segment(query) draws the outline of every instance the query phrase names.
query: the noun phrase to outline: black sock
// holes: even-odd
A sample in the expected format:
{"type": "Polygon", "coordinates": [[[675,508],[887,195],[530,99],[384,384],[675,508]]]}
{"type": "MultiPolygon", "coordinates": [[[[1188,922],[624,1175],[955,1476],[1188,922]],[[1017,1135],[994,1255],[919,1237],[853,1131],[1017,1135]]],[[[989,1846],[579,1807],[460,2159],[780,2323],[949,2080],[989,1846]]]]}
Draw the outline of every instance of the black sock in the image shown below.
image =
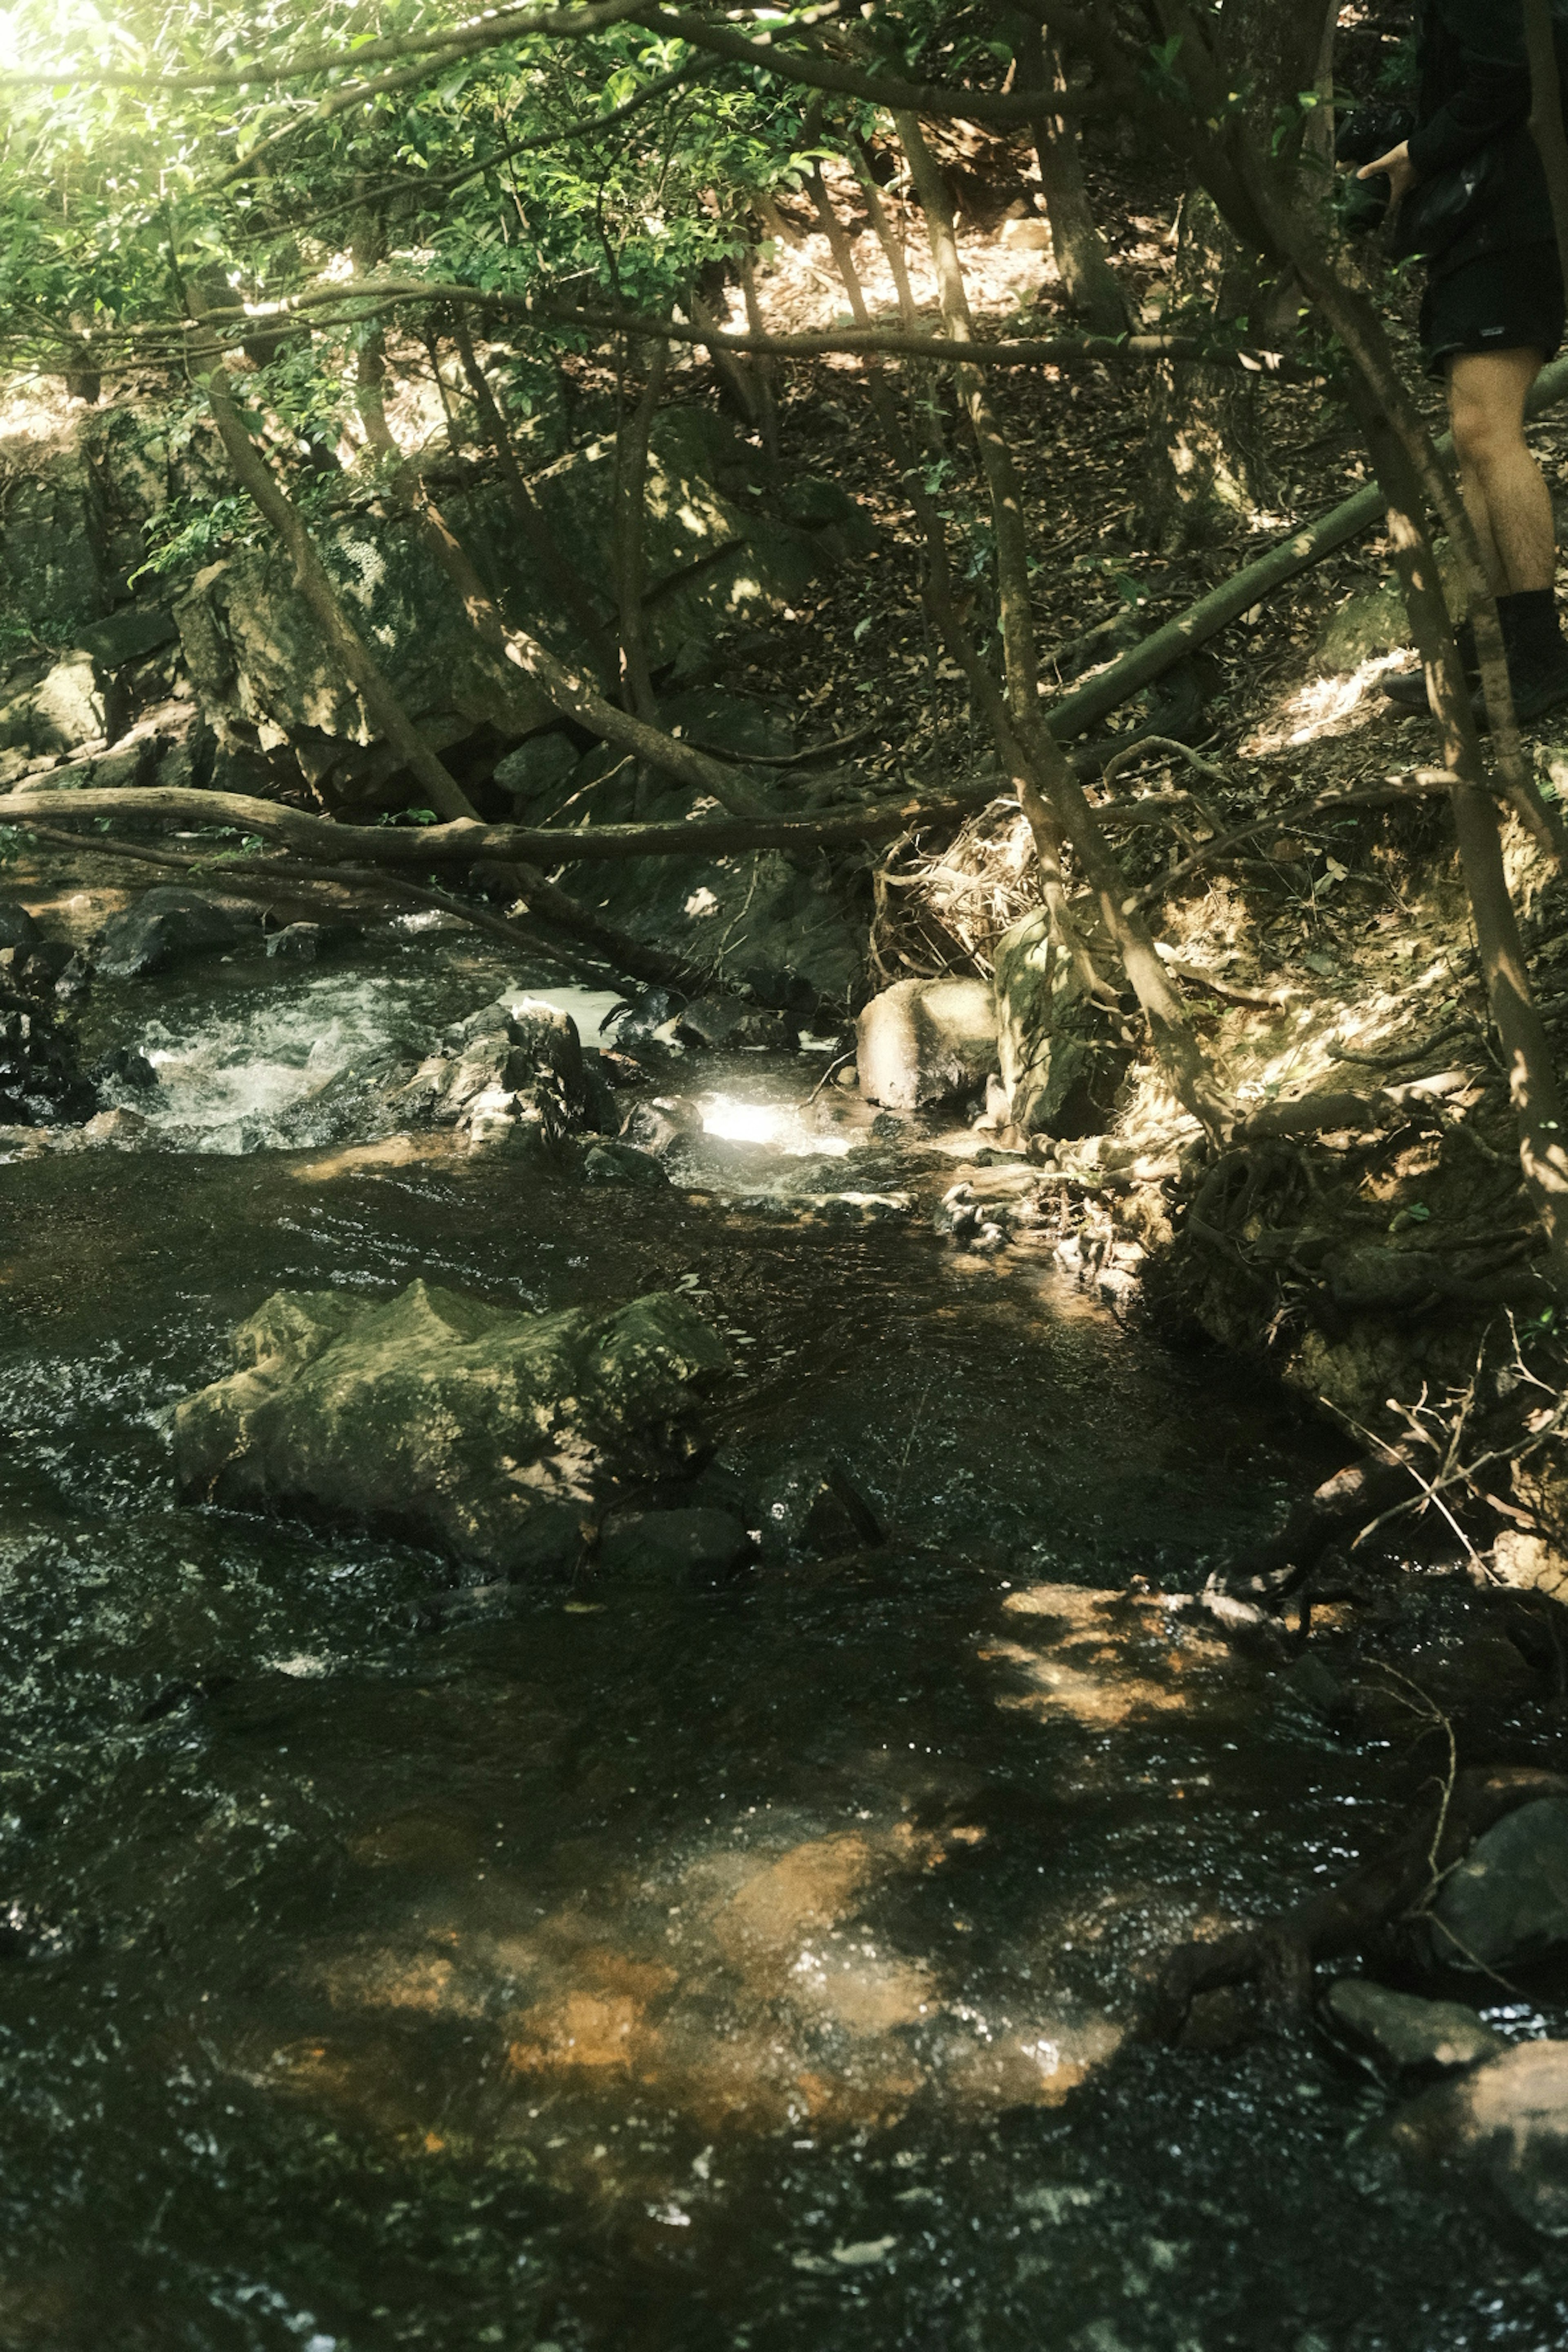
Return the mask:
{"type": "Polygon", "coordinates": [[[1563,642],[1552,588],[1521,592],[1497,598],[1499,614],[1508,648],[1527,657],[1551,653],[1563,642]]]}

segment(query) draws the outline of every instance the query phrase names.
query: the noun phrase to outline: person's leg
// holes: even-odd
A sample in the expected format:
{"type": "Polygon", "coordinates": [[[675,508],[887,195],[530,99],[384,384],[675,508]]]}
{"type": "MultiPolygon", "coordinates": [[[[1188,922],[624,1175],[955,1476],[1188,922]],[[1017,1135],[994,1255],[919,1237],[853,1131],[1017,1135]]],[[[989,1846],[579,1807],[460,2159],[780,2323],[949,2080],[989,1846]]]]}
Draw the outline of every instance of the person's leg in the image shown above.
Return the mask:
{"type": "Polygon", "coordinates": [[[1464,499],[1479,539],[1481,554],[1494,593],[1502,596],[1552,589],[1556,562],[1555,531],[1550,492],[1524,436],[1524,400],[1543,362],[1541,353],[1531,348],[1454,353],[1448,367],[1449,412],[1464,499]]]}

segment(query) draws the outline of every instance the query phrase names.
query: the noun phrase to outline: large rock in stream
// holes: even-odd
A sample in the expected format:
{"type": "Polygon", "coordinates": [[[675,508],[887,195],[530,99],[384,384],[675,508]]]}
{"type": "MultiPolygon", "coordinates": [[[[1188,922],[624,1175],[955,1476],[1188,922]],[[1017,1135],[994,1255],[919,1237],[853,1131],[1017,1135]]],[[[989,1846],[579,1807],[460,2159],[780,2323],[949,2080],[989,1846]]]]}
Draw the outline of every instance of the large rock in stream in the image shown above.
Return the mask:
{"type": "Polygon", "coordinates": [[[858,1064],[861,1091],[868,1099],[891,1109],[913,1109],[976,1093],[996,1066],[995,1021],[991,986],[983,981],[964,979],[915,979],[900,982],[878,994],[863,1010],[858,1021],[858,1064]]]}
{"type": "Polygon", "coordinates": [[[1424,2095],[1399,2111],[1386,2129],[1384,2144],[1414,2169],[1447,2181],[1468,2200],[1478,2192],[1495,2207],[1540,2233],[1559,2241],[1568,2238],[1568,2042],[1546,2041],[1523,2043],[1424,2095]]]}
{"type": "Polygon", "coordinates": [[[515,1313],[419,1282],[381,1305],[331,1292],[277,1293],[233,1335],[234,1373],[184,1402],[175,1416],[176,1472],[187,1493],[234,1507],[292,1508],[401,1534],[494,1575],[514,1578],[574,1562],[620,1480],[667,1476],[691,1458],[700,1398],[729,1367],[723,1343],[689,1303],[656,1292],[616,1309],[574,1308],[545,1316],[515,1313]]]}

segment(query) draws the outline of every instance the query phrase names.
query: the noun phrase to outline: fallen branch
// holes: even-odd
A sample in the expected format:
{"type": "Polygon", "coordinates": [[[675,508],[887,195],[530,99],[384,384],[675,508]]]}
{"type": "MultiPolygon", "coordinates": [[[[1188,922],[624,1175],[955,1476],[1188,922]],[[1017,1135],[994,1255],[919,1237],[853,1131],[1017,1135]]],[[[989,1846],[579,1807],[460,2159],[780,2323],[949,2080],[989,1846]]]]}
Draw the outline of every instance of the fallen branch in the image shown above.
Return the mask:
{"type": "MultiPolygon", "coordinates": [[[[1321,795],[1308,803],[1275,810],[1203,845],[1142,890],[1131,903],[1139,909],[1157,903],[1177,884],[1203,866],[1267,831],[1288,832],[1327,819],[1342,811],[1395,804],[1399,802],[1447,795],[1447,782],[1419,776],[1406,782],[1345,793],[1321,795]]],[[[4,818],[5,803],[0,801],[0,821],[4,818]]]]}
{"type": "Polygon", "coordinates": [[[151,818],[252,833],[279,841],[300,856],[386,866],[524,862],[535,866],[655,856],[713,856],[754,849],[812,850],[885,840],[914,826],[955,822],[989,805],[998,796],[994,782],[929,801],[911,799],[835,816],[810,819],[742,817],[551,829],[462,819],[425,828],[348,825],[256,797],[171,787],[28,791],[0,795],[0,824],[27,826],[36,817],[151,818]]]}

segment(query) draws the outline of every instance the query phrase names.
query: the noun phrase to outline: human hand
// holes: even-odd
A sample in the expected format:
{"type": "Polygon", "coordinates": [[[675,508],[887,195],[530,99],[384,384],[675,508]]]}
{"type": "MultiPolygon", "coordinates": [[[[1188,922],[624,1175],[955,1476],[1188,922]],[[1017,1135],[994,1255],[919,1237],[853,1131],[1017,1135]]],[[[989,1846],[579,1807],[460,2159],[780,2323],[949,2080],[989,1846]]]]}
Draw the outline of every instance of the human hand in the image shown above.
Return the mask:
{"type": "Polygon", "coordinates": [[[1401,142],[1384,155],[1362,167],[1356,174],[1358,180],[1364,181],[1385,174],[1391,181],[1390,210],[1396,209],[1417,181],[1418,175],[1410,159],[1407,141],[1401,142]]]}

